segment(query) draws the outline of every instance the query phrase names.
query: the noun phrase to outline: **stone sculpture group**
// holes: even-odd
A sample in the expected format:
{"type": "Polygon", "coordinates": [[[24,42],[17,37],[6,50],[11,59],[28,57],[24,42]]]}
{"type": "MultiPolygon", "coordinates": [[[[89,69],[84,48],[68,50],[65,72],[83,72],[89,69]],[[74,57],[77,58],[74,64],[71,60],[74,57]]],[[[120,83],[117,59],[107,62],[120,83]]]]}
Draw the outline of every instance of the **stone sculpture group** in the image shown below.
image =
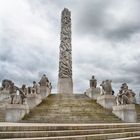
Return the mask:
{"type": "MultiPolygon", "coordinates": [[[[120,88],[119,92],[117,93],[116,100],[116,104],[118,105],[122,105],[136,103],[135,95],[136,95],[133,91],[132,89],[129,89],[127,83],[123,83],[120,88]]],[[[98,93],[98,96],[105,95],[114,95],[114,92],[112,88],[112,80],[107,80],[109,79],[102,81],[101,85],[100,83],[101,89],[98,93]]],[[[90,80],[89,79],[90,89],[96,89],[97,87],[97,79],[96,81],[94,74],[90,80]]],[[[88,90],[84,93],[87,94],[87,92],[90,90],[88,90]]],[[[95,94],[94,92],[93,94],[95,94]]]]}
{"type": "Polygon", "coordinates": [[[135,107],[136,101],[135,94],[132,89],[129,89],[127,83],[123,83],[120,88],[120,89],[116,95],[115,94],[112,88],[112,80],[108,80],[108,79],[101,82],[100,87],[97,87],[97,81],[93,75],[92,78],[89,80],[90,84],[90,88],[86,90],[85,94],[89,97],[97,101],[97,103],[101,105],[102,106],[107,109],[111,109],[114,114],[122,120],[126,122],[136,122],[136,118],[137,118],[135,107]]]}
{"type": "Polygon", "coordinates": [[[52,85],[51,84],[48,79],[46,75],[44,74],[39,81],[40,82],[33,81],[33,85],[28,87],[24,84],[20,87],[16,86],[14,82],[11,80],[6,79],[2,81],[2,86],[0,89],[0,100],[1,106],[0,111],[2,108],[2,111],[5,115],[5,121],[12,122],[16,122],[22,119],[25,115],[29,113],[30,110],[42,102],[42,100],[51,94],[52,85]]]}
{"type": "Polygon", "coordinates": [[[135,94],[131,89],[129,89],[126,83],[123,83],[117,95],[116,102],[117,100],[117,105],[122,105],[136,103],[135,94]]]}
{"type": "Polygon", "coordinates": [[[18,86],[15,86],[14,82],[10,80],[6,79],[5,78],[2,82],[2,87],[0,88],[0,92],[8,92],[10,96],[10,104],[24,104],[25,102],[25,100],[29,94],[40,94],[40,87],[44,86],[49,88],[49,89],[51,93],[52,86],[45,74],[44,74],[38,83],[35,81],[33,81],[33,86],[31,87],[26,87],[26,86],[24,83],[20,89],[18,86]]]}

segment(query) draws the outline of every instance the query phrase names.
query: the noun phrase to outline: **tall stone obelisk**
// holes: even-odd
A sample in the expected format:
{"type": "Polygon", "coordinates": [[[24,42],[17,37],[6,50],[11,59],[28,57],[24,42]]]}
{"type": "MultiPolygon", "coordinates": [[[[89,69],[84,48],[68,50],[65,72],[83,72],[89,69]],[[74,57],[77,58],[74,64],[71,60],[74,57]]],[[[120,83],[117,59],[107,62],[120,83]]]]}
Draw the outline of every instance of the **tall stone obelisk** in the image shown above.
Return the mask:
{"type": "Polygon", "coordinates": [[[61,21],[61,30],[60,45],[59,62],[59,67],[58,84],[58,88],[57,86],[58,93],[72,94],[73,92],[73,88],[72,71],[72,53],[71,36],[71,12],[66,8],[64,8],[63,12],[62,10],[61,21]]]}

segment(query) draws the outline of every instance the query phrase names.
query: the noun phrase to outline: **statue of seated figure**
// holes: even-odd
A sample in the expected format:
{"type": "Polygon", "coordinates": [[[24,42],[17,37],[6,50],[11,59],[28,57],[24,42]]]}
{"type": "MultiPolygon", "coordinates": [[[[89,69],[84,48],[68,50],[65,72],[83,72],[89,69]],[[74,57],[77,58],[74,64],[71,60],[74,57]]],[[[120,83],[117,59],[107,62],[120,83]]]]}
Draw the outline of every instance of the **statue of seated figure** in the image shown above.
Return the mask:
{"type": "Polygon", "coordinates": [[[128,87],[126,83],[123,83],[120,90],[119,89],[119,93],[117,95],[116,99],[117,105],[124,105],[128,104],[135,103],[135,93],[130,89],[128,89],[128,87]]]}

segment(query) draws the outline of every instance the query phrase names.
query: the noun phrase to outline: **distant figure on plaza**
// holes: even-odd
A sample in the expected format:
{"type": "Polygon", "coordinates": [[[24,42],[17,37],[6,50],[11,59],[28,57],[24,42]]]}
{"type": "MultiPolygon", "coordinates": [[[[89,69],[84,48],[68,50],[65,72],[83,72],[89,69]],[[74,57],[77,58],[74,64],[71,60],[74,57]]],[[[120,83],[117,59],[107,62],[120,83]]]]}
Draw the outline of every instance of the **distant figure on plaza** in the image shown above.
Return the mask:
{"type": "Polygon", "coordinates": [[[40,86],[48,86],[49,81],[45,74],[44,74],[41,79],[39,83],[40,83],[40,86]]]}
{"type": "Polygon", "coordinates": [[[94,76],[93,74],[91,81],[90,79],[90,88],[94,88],[92,87],[96,88],[97,86],[97,81],[94,76]]]}

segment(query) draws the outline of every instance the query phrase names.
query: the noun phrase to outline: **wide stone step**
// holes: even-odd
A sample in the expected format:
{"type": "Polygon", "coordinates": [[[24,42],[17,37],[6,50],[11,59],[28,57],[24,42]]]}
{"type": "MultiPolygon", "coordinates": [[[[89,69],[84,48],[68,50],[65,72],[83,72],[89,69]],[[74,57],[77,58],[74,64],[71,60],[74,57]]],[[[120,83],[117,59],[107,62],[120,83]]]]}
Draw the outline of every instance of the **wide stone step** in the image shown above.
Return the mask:
{"type": "Polygon", "coordinates": [[[140,123],[110,123],[94,124],[49,124],[43,123],[45,124],[37,123],[0,123],[0,132],[13,131],[47,131],[64,130],[81,130],[98,129],[102,129],[119,128],[134,128],[138,127],[138,128],[140,127],[140,123]]]}
{"type": "MultiPolygon", "coordinates": [[[[98,139],[103,140],[115,138],[120,138],[120,140],[123,138],[127,137],[131,137],[140,136],[140,131],[135,131],[137,132],[127,132],[117,133],[101,134],[85,135],[81,135],[65,136],[49,137],[44,137],[28,138],[23,138],[25,137],[21,138],[10,138],[10,140],[100,140],[98,139]]],[[[7,140],[9,139],[4,139],[7,140]]]]}
{"type": "MultiPolygon", "coordinates": [[[[140,140],[140,136],[135,136],[137,137],[133,137],[121,138],[121,140],[140,140]]],[[[108,139],[111,140],[120,140],[120,138],[115,139],[117,138],[113,139],[108,139]]]]}
{"type": "Polygon", "coordinates": [[[132,127],[130,128],[118,128],[102,129],[97,129],[81,130],[68,130],[58,131],[60,130],[56,131],[20,131],[4,132],[0,132],[0,138],[18,138],[25,137],[23,138],[34,137],[45,137],[60,136],[65,136],[80,135],[98,134],[113,133],[131,132],[133,132],[140,131],[140,127],[132,127]]]}
{"type": "Polygon", "coordinates": [[[82,135],[99,134],[115,133],[130,132],[128,133],[133,132],[140,131],[140,127],[134,127],[130,128],[118,128],[102,129],[98,129],[82,130],[67,130],[59,131],[61,130],[53,131],[18,131],[4,132],[0,132],[0,138],[23,138],[24,136],[24,138],[41,137],[48,137],[61,136],[65,136],[82,135]]]}
{"type": "Polygon", "coordinates": [[[34,116],[28,119],[29,120],[33,119],[34,120],[52,120],[56,121],[53,119],[60,120],[58,119],[66,120],[64,119],[71,120],[83,120],[81,119],[88,120],[98,120],[96,121],[101,120],[111,120],[109,121],[113,120],[111,121],[116,120],[120,120],[117,118],[99,118],[97,117],[91,118],[88,116],[83,117],[75,116],[55,116],[59,118],[54,118],[56,117],[52,115],[52,118],[49,114],[49,116],[34,116]]]}
{"type": "Polygon", "coordinates": [[[21,140],[69,140],[99,140],[113,139],[126,140],[130,139],[135,140],[140,138],[140,123],[116,123],[92,124],[44,124],[38,123],[40,124],[32,123],[0,123],[0,139],[21,140]]]}
{"type": "MultiPolygon", "coordinates": [[[[27,121],[22,121],[26,123],[28,122],[33,123],[65,123],[63,124],[68,123],[69,123],[69,124],[73,122],[74,123],[78,123],[76,124],[80,123],[78,124],[83,123],[84,125],[85,122],[89,124],[90,123],[106,123],[106,122],[110,123],[110,121],[108,120],[75,120],[63,119],[59,120],[61,119],[57,120],[53,121],[55,120],[38,120],[32,119],[27,121]]],[[[120,123],[120,121],[116,120],[115,121],[116,123],[120,123]]]]}
{"type": "Polygon", "coordinates": [[[98,120],[96,121],[101,120],[99,121],[103,120],[107,120],[110,121],[111,124],[111,121],[116,120],[121,121],[119,119],[114,117],[115,118],[102,118],[94,117],[92,118],[88,116],[81,117],[79,116],[52,116],[52,118],[49,114],[49,116],[34,116],[27,119],[30,120],[47,120],[45,121],[50,120],[51,120],[55,122],[55,120],[60,120],[58,119],[63,120],[67,120],[65,119],[70,120],[84,120],[82,121],[87,120],[98,120]]]}
{"type": "MultiPolygon", "coordinates": [[[[84,124],[86,122],[87,124],[96,123],[100,123],[98,124],[104,123],[108,123],[106,122],[110,123],[110,121],[101,120],[103,121],[99,120],[101,121],[91,120],[86,120],[88,121],[80,120],[75,121],[73,120],[58,120],[54,121],[50,120],[46,121],[34,120],[31,120],[27,121],[22,121],[25,123],[57,123],[55,124],[60,123],[65,124],[65,123],[69,124],[73,123],[80,124],[84,124]]],[[[117,120],[114,122],[119,123],[121,122],[117,120]]]]}
{"type": "Polygon", "coordinates": [[[50,116],[48,115],[53,116],[53,115],[56,116],[64,116],[62,115],[67,116],[84,116],[82,117],[87,116],[96,117],[97,116],[101,118],[110,118],[115,117],[115,115],[108,113],[105,114],[101,113],[86,112],[80,112],[82,111],[77,112],[79,111],[75,112],[70,112],[66,110],[62,112],[57,111],[43,112],[43,111],[39,113],[41,114],[36,114],[35,112],[31,112],[30,115],[31,116],[35,116],[33,115],[38,116],[50,116]]]}

